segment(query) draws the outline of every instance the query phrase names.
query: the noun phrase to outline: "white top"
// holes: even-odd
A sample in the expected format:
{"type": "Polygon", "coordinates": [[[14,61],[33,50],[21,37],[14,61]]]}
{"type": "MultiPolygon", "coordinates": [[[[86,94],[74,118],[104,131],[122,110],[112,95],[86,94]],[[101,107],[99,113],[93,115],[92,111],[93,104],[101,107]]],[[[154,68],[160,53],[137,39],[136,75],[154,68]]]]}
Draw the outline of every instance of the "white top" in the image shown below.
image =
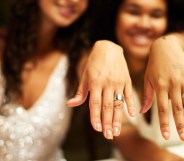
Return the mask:
{"type": "MultiPolygon", "coordinates": [[[[170,111],[169,116],[170,128],[171,136],[169,140],[164,140],[161,134],[159,122],[158,113],[157,104],[156,100],[155,100],[152,107],[151,116],[151,122],[149,123],[147,123],[143,115],[138,113],[137,111],[137,116],[134,118],[127,116],[132,124],[136,127],[139,132],[141,136],[147,139],[152,141],[158,145],[167,149],[171,152],[172,152],[182,157],[184,157],[184,142],[180,140],[175,125],[172,113],[171,103],[170,106],[170,111]]],[[[134,101],[135,105],[137,108],[141,107],[141,103],[136,92],[134,90],[134,101]]]]}
{"type": "MultiPolygon", "coordinates": [[[[65,77],[68,65],[67,58],[62,56],[49,79],[47,86],[43,93],[40,97],[29,110],[26,110],[22,107],[18,105],[10,103],[0,107],[0,161],[65,161],[64,157],[61,150],[60,151],[60,146],[64,139],[68,128],[71,114],[71,110],[66,107],[66,94],[65,77]]],[[[2,76],[0,82],[0,101],[3,102],[3,89],[2,76]]]]}

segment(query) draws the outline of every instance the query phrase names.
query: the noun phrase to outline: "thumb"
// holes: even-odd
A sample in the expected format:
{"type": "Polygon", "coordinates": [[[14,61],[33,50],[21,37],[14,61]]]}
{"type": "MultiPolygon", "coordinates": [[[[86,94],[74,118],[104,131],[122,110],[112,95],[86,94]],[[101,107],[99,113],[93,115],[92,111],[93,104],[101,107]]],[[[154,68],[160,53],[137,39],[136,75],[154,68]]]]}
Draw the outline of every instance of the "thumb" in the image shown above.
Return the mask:
{"type": "Polygon", "coordinates": [[[88,85],[86,75],[87,74],[83,74],[82,78],[79,84],[78,89],[74,97],[68,100],[67,102],[67,106],[70,107],[78,106],[85,102],[86,98],[87,98],[89,89],[88,90],[88,85]]]}
{"type": "Polygon", "coordinates": [[[154,93],[154,90],[150,82],[146,79],[145,78],[144,85],[143,100],[142,107],[140,111],[142,113],[144,113],[148,111],[151,107],[154,93]]]}

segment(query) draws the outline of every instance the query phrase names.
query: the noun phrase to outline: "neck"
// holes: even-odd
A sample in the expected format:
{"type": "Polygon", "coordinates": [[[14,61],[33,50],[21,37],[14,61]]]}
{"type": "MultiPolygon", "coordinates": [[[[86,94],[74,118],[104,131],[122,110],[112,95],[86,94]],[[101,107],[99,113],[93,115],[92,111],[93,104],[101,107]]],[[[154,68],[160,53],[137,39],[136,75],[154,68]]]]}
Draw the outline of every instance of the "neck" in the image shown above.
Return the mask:
{"type": "Polygon", "coordinates": [[[42,22],[40,26],[38,41],[38,47],[37,51],[39,54],[40,55],[41,55],[51,50],[52,50],[53,46],[53,40],[57,30],[57,28],[53,23],[46,21],[42,20],[42,22]]]}

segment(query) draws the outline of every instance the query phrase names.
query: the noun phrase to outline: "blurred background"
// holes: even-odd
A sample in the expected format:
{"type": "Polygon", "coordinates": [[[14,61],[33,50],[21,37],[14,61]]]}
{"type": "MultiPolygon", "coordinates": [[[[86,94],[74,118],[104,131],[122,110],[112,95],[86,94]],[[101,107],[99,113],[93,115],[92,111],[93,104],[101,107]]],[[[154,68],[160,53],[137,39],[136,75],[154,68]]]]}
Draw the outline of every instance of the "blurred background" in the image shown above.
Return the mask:
{"type": "MultiPolygon", "coordinates": [[[[83,121],[80,120],[87,120],[89,121],[89,111],[83,111],[84,107],[82,107],[78,109],[77,113],[75,113],[76,117],[72,119],[72,126],[67,136],[65,144],[63,148],[65,151],[66,156],[69,161],[83,160],[87,161],[90,155],[92,155],[91,158],[103,158],[100,156],[106,156],[110,155],[111,147],[111,142],[104,139],[101,133],[96,133],[92,135],[89,135],[93,133],[93,130],[90,125],[90,122],[83,121]],[[89,154],[86,150],[87,149],[91,149],[89,154]],[[86,112],[85,116],[81,113],[86,112]],[[85,122],[82,125],[81,122],[85,122]],[[92,150],[95,149],[95,151],[92,150]],[[87,118],[82,118],[85,117],[87,118]]],[[[172,9],[169,16],[171,17],[170,26],[171,30],[184,30],[184,0],[169,0],[167,1],[172,1],[172,9]]],[[[1,32],[6,25],[8,20],[8,0],[0,0],[0,36],[2,35],[1,32]]],[[[101,10],[100,8],[100,12],[96,14],[104,14],[106,15],[108,13],[103,13],[103,9],[101,10]]],[[[101,24],[97,26],[103,26],[103,20],[98,20],[101,24]]],[[[100,33],[96,32],[96,36],[97,34],[100,39],[99,35],[103,36],[103,33],[100,33]]],[[[108,3],[108,0],[103,1],[108,3]]],[[[100,6],[103,7],[103,4],[100,6]]]]}
{"type": "Polygon", "coordinates": [[[6,22],[7,18],[7,4],[6,0],[0,0],[0,26],[1,26],[5,25],[7,21],[6,22]]]}

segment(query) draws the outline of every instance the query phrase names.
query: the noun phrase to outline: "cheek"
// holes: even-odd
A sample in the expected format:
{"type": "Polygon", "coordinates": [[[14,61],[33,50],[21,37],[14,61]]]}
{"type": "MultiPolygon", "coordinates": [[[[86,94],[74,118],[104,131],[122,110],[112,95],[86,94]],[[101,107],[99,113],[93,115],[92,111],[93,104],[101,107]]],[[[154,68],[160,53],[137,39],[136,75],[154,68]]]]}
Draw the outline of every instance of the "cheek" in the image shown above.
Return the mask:
{"type": "Polygon", "coordinates": [[[48,5],[49,5],[47,1],[45,0],[39,0],[39,6],[41,10],[46,10],[48,5]]]}
{"type": "Polygon", "coordinates": [[[51,5],[48,0],[39,0],[39,5],[41,12],[46,13],[44,14],[48,14],[50,11],[50,7],[51,5]]]}
{"type": "Polygon", "coordinates": [[[115,29],[116,37],[121,37],[119,36],[123,37],[123,36],[128,29],[130,28],[131,24],[131,22],[130,22],[128,17],[124,15],[119,15],[121,16],[118,16],[116,23],[115,29]]]}
{"type": "Polygon", "coordinates": [[[78,14],[78,18],[79,17],[87,10],[89,4],[88,0],[83,0],[83,4],[82,2],[79,6],[78,12],[79,10],[78,14]]]}
{"type": "Polygon", "coordinates": [[[167,28],[167,22],[168,21],[164,20],[160,22],[156,22],[158,23],[155,22],[155,32],[156,31],[158,36],[160,36],[164,34],[166,32],[167,28]]]}

